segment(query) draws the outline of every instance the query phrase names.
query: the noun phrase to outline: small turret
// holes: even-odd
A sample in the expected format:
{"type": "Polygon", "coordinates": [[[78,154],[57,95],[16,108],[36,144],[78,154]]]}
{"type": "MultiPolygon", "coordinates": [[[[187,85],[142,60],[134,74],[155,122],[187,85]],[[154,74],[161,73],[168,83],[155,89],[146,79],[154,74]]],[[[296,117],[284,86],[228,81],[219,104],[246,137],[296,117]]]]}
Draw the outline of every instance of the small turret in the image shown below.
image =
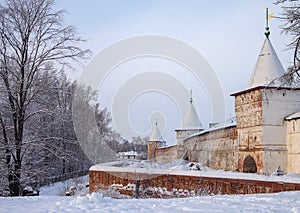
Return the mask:
{"type": "Polygon", "coordinates": [[[200,120],[193,105],[192,93],[192,89],[190,92],[190,104],[187,112],[184,118],[182,125],[182,130],[202,130],[204,129],[200,120]]]}
{"type": "Polygon", "coordinates": [[[176,131],[176,135],[177,141],[178,150],[177,154],[178,158],[185,158],[186,153],[185,152],[184,144],[184,140],[190,136],[190,135],[195,134],[203,130],[204,130],[203,126],[199,118],[193,105],[192,93],[192,89],[190,92],[190,104],[186,114],[183,120],[182,127],[181,129],[174,130],[176,131]]]}
{"type": "Polygon", "coordinates": [[[165,145],[166,143],[163,138],[159,129],[158,126],[157,120],[156,119],[155,128],[154,126],[153,131],[147,144],[148,148],[148,155],[147,159],[150,160],[155,158],[156,156],[156,149],[165,145]]]}

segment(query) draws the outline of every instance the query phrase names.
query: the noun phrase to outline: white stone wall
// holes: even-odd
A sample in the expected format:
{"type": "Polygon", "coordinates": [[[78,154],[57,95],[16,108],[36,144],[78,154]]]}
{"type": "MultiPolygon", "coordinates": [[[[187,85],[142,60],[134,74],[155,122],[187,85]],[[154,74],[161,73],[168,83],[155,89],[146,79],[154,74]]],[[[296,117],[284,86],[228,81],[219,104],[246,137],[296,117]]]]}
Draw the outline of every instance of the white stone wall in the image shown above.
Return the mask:
{"type": "Polygon", "coordinates": [[[155,160],[159,162],[170,162],[174,161],[178,159],[177,156],[177,145],[175,145],[173,146],[165,147],[156,149],[156,156],[155,160]]]}
{"type": "Polygon", "coordinates": [[[189,137],[194,134],[199,133],[199,130],[186,130],[180,129],[178,130],[174,130],[176,131],[177,147],[177,158],[182,158],[186,157],[186,151],[184,143],[186,143],[183,141],[189,137]]]}
{"type": "Polygon", "coordinates": [[[264,174],[270,175],[276,170],[280,167],[284,172],[287,172],[287,152],[285,151],[273,149],[269,147],[264,149],[264,174]]]}
{"type": "Polygon", "coordinates": [[[289,115],[295,112],[300,110],[300,90],[278,89],[266,89],[261,91],[263,95],[262,99],[262,103],[263,119],[262,123],[263,127],[263,133],[264,137],[263,141],[264,147],[264,165],[266,174],[270,174],[280,166],[286,173],[287,169],[287,160],[288,156],[286,144],[286,125],[284,122],[284,118],[289,115]]]}
{"type": "Polygon", "coordinates": [[[262,104],[263,110],[263,124],[266,125],[272,125],[272,126],[276,125],[280,126],[284,125],[284,118],[289,115],[295,112],[300,111],[300,90],[284,89],[279,89],[273,88],[275,89],[268,89],[262,90],[263,95],[262,100],[263,106],[262,104]]]}
{"type": "Polygon", "coordinates": [[[287,121],[286,120],[287,128],[286,140],[287,144],[287,155],[288,153],[287,162],[287,172],[291,172],[300,174],[300,119],[295,119],[287,121]]]}
{"type": "Polygon", "coordinates": [[[188,150],[188,160],[191,161],[200,162],[204,165],[208,166],[214,169],[220,169],[234,171],[238,170],[238,147],[236,129],[235,127],[230,127],[232,128],[222,129],[205,133],[198,136],[192,137],[184,141],[185,150],[188,150]]]}

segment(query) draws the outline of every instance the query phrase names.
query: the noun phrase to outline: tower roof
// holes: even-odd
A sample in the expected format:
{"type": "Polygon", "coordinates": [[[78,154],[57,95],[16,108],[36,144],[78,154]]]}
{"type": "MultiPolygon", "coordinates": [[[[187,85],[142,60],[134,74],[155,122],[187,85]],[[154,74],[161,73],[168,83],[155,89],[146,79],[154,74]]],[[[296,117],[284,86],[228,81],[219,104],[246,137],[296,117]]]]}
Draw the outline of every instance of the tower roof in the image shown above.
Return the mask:
{"type": "Polygon", "coordinates": [[[193,105],[192,94],[191,95],[190,100],[190,104],[187,112],[184,118],[182,125],[182,129],[199,130],[199,129],[203,130],[204,129],[202,124],[197,114],[193,105]]]}
{"type": "Polygon", "coordinates": [[[266,86],[270,84],[272,82],[272,84],[271,86],[279,86],[280,82],[279,81],[275,82],[273,82],[272,81],[277,78],[283,75],[284,74],[284,70],[280,61],[269,39],[270,38],[266,38],[258,58],[253,72],[249,83],[249,88],[250,88],[258,86],[266,86]]]}
{"type": "Polygon", "coordinates": [[[150,137],[149,141],[164,141],[164,140],[158,127],[157,122],[156,120],[156,124],[154,128],[153,127],[153,131],[150,137]]]}
{"type": "Polygon", "coordinates": [[[269,86],[280,86],[280,82],[279,80],[273,81],[278,78],[284,74],[284,70],[280,61],[269,39],[270,33],[268,23],[269,16],[268,13],[268,8],[266,8],[266,20],[265,35],[266,37],[263,46],[259,55],[253,72],[249,83],[249,88],[255,87],[258,86],[268,86],[271,82],[273,83],[269,86]]]}

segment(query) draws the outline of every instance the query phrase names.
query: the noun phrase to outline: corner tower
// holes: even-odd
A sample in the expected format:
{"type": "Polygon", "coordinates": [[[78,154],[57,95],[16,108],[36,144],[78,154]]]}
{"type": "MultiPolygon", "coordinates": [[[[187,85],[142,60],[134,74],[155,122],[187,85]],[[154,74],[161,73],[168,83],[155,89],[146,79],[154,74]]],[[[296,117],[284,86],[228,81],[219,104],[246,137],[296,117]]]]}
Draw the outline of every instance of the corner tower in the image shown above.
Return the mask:
{"type": "Polygon", "coordinates": [[[259,55],[247,89],[231,95],[235,97],[235,108],[237,123],[239,158],[238,167],[238,171],[270,174],[280,166],[286,172],[287,153],[285,136],[286,134],[286,127],[283,121],[286,116],[296,111],[300,106],[300,101],[299,93],[294,91],[289,88],[283,88],[279,77],[284,74],[284,70],[276,53],[270,41],[269,37],[270,33],[268,25],[268,9],[266,9],[267,23],[265,35],[266,37],[263,46],[259,55]]]}
{"type": "Polygon", "coordinates": [[[157,120],[153,129],[153,131],[147,144],[148,157],[147,158],[148,160],[155,159],[156,155],[156,149],[165,145],[165,142],[158,127],[157,120]]]}

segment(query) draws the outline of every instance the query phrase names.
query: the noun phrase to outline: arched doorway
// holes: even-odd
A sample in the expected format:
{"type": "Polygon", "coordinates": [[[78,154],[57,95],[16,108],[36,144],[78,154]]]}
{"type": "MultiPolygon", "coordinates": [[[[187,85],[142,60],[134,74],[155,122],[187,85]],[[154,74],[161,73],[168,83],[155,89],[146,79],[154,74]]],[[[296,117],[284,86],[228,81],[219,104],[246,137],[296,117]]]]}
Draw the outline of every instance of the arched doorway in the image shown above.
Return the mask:
{"type": "Polygon", "coordinates": [[[255,173],[257,172],[257,168],[255,160],[250,156],[250,155],[246,157],[244,161],[243,168],[243,172],[248,173],[255,173]]]}

